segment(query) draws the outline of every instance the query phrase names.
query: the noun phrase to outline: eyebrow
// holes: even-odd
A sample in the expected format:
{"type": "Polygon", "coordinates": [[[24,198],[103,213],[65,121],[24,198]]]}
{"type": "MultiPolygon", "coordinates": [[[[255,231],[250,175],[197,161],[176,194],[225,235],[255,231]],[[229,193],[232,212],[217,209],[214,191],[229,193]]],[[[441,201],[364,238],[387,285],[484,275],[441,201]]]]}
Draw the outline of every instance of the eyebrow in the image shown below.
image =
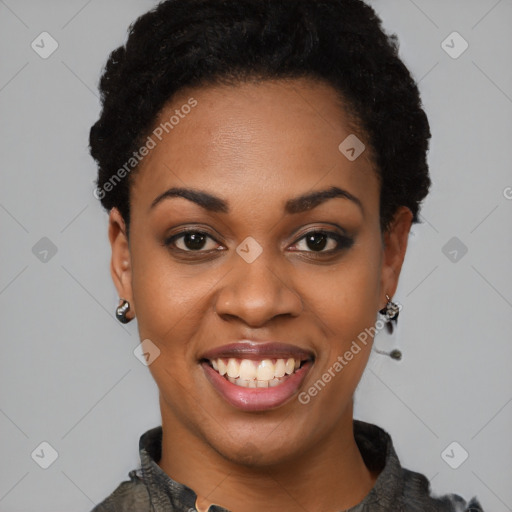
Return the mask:
{"type": "MultiPolygon", "coordinates": [[[[333,186],[327,189],[304,194],[295,198],[289,199],[285,204],[285,212],[291,214],[297,214],[312,209],[330,199],[335,198],[344,198],[356,204],[364,214],[364,209],[360,200],[355,196],[349,192],[336,186],[333,186]]],[[[173,187],[164,192],[154,199],[150,206],[150,210],[166,199],[177,197],[182,197],[190,201],[195,203],[208,211],[222,213],[229,213],[229,206],[227,201],[207,192],[195,189],[179,187],[173,187]]]]}

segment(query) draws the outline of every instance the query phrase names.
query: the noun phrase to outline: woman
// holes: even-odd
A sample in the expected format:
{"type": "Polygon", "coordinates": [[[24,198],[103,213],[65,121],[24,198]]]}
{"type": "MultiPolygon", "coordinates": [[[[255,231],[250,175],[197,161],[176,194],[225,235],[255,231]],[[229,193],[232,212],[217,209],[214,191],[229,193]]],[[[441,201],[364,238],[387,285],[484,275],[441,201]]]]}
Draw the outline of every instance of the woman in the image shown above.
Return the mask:
{"type": "Polygon", "coordinates": [[[96,195],[109,213],[109,237],[112,249],[111,273],[121,301],[116,313],[122,323],[137,318],[143,357],[159,387],[162,424],[140,437],[141,471],[136,471],[93,511],[330,511],[480,511],[480,504],[452,495],[432,497],[426,477],[401,467],[388,434],[379,427],[353,419],[353,395],[369,358],[376,322],[395,321],[399,308],[393,301],[412,223],[418,221],[419,206],[430,186],[426,156],[430,132],[415,83],[398,57],[396,40],[385,35],[373,10],[359,0],[167,0],[135,22],[125,45],[112,52],[100,83],[103,110],[90,135],[91,152],[99,167],[96,195]]]}

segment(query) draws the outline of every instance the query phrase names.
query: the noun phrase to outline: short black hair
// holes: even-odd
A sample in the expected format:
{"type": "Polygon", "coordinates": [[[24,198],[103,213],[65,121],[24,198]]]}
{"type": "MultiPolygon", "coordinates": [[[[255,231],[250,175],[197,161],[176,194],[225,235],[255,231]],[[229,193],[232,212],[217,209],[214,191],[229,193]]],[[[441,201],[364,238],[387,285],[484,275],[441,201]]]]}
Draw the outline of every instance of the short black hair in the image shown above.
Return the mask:
{"type": "Polygon", "coordinates": [[[405,205],[413,212],[413,222],[418,222],[419,207],[431,184],[428,171],[427,154],[431,134],[427,117],[422,106],[417,84],[398,55],[398,37],[385,33],[373,8],[359,0],[164,0],[130,25],[128,41],[110,54],[100,81],[102,111],[99,119],[90,130],[90,152],[98,164],[97,191],[105,210],[117,207],[128,226],[130,217],[130,173],[125,180],[118,178],[127,174],[126,164],[148,136],[160,112],[178,91],[185,88],[223,83],[236,84],[248,80],[310,78],[330,84],[345,101],[348,112],[353,113],[371,151],[381,186],[380,203],[380,224],[383,231],[387,229],[398,207],[405,205]],[[125,173],[119,173],[124,164],[125,173]]]}

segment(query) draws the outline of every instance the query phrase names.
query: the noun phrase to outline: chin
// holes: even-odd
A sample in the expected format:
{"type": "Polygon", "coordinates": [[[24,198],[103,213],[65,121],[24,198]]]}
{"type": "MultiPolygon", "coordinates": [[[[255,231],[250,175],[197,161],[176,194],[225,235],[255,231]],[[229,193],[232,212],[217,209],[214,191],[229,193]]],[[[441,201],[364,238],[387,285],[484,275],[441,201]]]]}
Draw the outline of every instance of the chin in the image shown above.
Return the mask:
{"type": "Polygon", "coordinates": [[[211,446],[223,457],[234,464],[254,469],[280,465],[288,462],[298,456],[303,452],[304,435],[297,432],[297,435],[293,435],[287,428],[285,434],[285,438],[281,435],[273,437],[266,432],[256,436],[252,434],[231,436],[226,432],[222,439],[217,438],[215,442],[209,441],[211,446]]]}

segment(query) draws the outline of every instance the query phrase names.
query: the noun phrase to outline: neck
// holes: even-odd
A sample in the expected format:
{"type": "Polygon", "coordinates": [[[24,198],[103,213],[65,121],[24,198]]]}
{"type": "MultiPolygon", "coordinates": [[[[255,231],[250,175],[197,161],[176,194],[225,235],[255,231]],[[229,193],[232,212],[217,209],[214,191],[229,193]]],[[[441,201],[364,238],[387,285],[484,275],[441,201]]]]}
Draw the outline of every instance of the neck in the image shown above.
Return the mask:
{"type": "Polygon", "coordinates": [[[217,504],[231,511],[250,512],[265,510],[269,512],[304,509],[313,512],[332,512],[350,508],[360,503],[372,488],[378,475],[371,472],[365,465],[354,438],[351,405],[336,428],[315,445],[310,447],[298,456],[283,463],[256,467],[237,464],[223,457],[203,441],[192,434],[171,416],[162,414],[163,435],[162,442],[162,457],[158,464],[163,471],[176,481],[186,485],[196,492],[198,499],[197,505],[200,510],[207,510],[210,504],[217,504]]]}

